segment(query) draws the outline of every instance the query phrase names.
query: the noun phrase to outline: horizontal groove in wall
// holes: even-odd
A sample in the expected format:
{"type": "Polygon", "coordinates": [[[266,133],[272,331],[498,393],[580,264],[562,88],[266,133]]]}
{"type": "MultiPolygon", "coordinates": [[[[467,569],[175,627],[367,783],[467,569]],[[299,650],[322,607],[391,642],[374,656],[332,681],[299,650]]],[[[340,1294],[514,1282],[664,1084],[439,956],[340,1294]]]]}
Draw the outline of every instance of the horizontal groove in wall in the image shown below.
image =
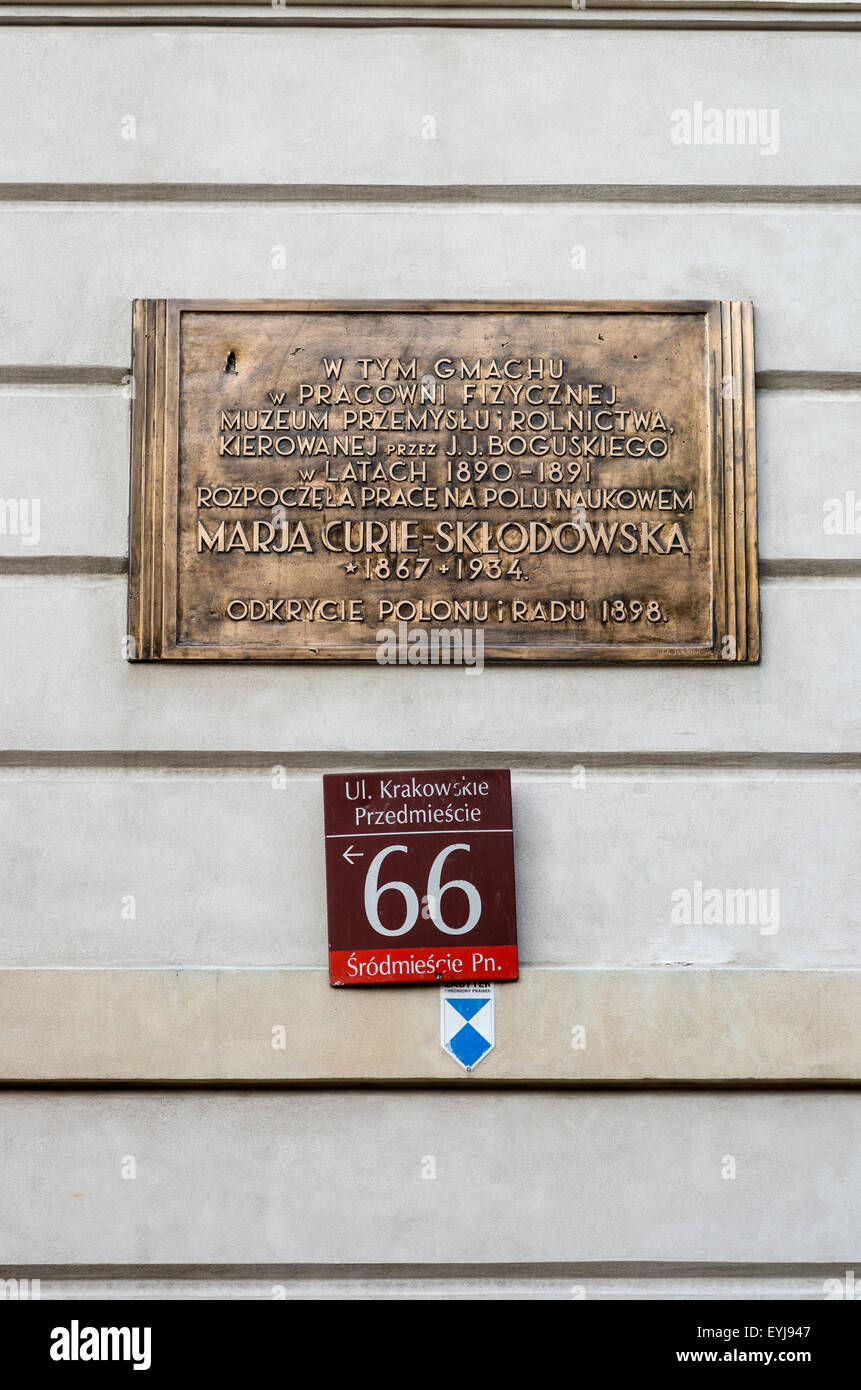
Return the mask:
{"type": "MultiPolygon", "coordinates": [[[[366,1077],[334,1081],[319,1079],[281,1082],[259,1081],[245,1077],[234,1081],[174,1079],[168,1076],[142,1081],[120,1079],[89,1079],[67,1078],[64,1072],[61,1080],[30,1078],[19,1081],[0,1078],[0,1099],[10,1095],[45,1093],[148,1094],[206,1094],[213,1097],[231,1094],[246,1096],[291,1092],[345,1095],[354,1092],[414,1095],[420,1091],[424,1097],[453,1092],[451,1082],[415,1080],[393,1081],[366,1077]]],[[[681,1096],[721,1093],[796,1094],[848,1093],[861,1091],[861,1076],[830,1079],[785,1079],[708,1078],[704,1080],[677,1080],[651,1077],[644,1080],[578,1079],[576,1083],[517,1079],[494,1083],[473,1076],[470,1080],[470,1090],[480,1093],[524,1093],[561,1095],[579,1091],[602,1095],[627,1093],[681,1096]]],[[[0,1265],[0,1278],[6,1273],[0,1265]]]]}
{"type": "Polygon", "coordinates": [[[451,7],[445,6],[376,7],[364,5],[321,5],[301,6],[193,4],[149,5],[96,4],[82,5],[8,5],[0,8],[0,25],[37,26],[186,26],[227,27],[441,28],[567,30],[711,30],[842,31],[859,27],[856,10],[843,6],[756,6],[749,8],[647,6],[624,9],[610,6],[588,9],[451,7]]]}
{"type": "Polygon", "coordinates": [[[131,366],[95,365],[39,365],[7,364],[0,366],[0,385],[20,385],[28,387],[82,386],[122,386],[128,384],[131,366]]]}
{"type": "MultiPolygon", "coordinates": [[[[790,12],[854,11],[861,9],[860,0],[605,0],[600,8],[635,13],[667,9],[681,11],[717,10],[755,12],[778,10],[790,12]]],[[[434,12],[455,9],[477,13],[513,10],[557,12],[567,10],[567,0],[428,0],[421,8],[434,12]]],[[[370,8],[391,14],[418,8],[414,0],[381,0],[375,5],[366,0],[318,0],[310,5],[304,0],[279,0],[279,7],[288,12],[313,8],[321,11],[370,8]]],[[[260,8],[260,0],[190,0],[185,8],[207,8],[214,11],[260,8]]],[[[176,0],[145,0],[145,3],[130,4],[125,7],[158,12],[178,8],[176,0]]],[[[82,8],[81,0],[54,0],[52,8],[65,11],[82,8]]],[[[18,0],[17,9],[47,8],[45,0],[18,0]]],[[[89,0],[88,8],[106,10],[116,6],[116,0],[89,0]]]]}
{"type": "Polygon", "coordinates": [[[178,1280],[221,1279],[287,1281],[317,1279],[357,1280],[450,1279],[523,1279],[628,1278],[663,1279],[676,1277],[697,1278],[842,1278],[846,1268],[844,1263],[735,1263],[631,1260],[633,1261],[472,1263],[423,1264],[413,1263],[370,1264],[94,1264],[66,1265],[14,1264],[17,1276],[46,1280],[132,1280],[147,1279],[178,1280]]]}
{"type": "Polygon", "coordinates": [[[0,183],[0,202],[161,203],[323,203],[421,204],[552,203],[612,202],[695,205],[709,203],[750,204],[853,204],[861,202],[861,185],[658,185],[558,185],[536,184],[481,185],[243,184],[0,183]]]}
{"type": "Polygon", "coordinates": [[[124,574],[128,571],[128,559],[123,557],[71,556],[8,556],[0,556],[0,575],[51,576],[86,576],[90,575],[113,576],[124,574]]]}
{"type": "Polygon", "coordinates": [[[861,558],[809,559],[798,558],[770,559],[760,557],[760,579],[772,580],[802,578],[823,579],[848,579],[861,578],[861,558]]]}
{"type": "Polygon", "coordinates": [[[308,775],[356,769],[387,771],[432,769],[445,766],[508,767],[515,773],[546,775],[570,780],[572,763],[596,774],[725,775],[747,776],[758,773],[802,775],[853,773],[861,772],[861,752],[823,753],[795,752],[674,752],[649,754],[622,752],[583,751],[574,746],[545,753],[510,750],[491,753],[460,749],[390,752],[366,751],[356,747],[328,752],[277,749],[262,752],[159,750],[134,751],[120,750],[0,750],[0,780],[14,780],[20,775],[86,773],[217,775],[233,773],[256,777],[270,774],[273,766],[283,767],[289,773],[308,775]]]}
{"type": "Polygon", "coordinates": [[[814,372],[806,371],[762,371],[756,373],[756,385],[758,390],[781,391],[798,391],[807,390],[830,391],[849,391],[861,389],[861,371],[814,372]]]}

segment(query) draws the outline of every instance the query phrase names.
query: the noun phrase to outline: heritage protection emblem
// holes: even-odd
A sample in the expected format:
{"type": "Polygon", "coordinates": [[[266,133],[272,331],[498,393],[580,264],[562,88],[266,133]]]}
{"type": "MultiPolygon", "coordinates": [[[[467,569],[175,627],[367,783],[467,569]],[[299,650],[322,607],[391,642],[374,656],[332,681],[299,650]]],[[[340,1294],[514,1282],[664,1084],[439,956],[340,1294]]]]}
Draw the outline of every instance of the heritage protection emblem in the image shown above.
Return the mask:
{"type": "Polygon", "coordinates": [[[441,1042],[445,1051],[466,1070],[471,1071],[493,1048],[495,1043],[494,988],[493,983],[466,983],[444,986],[441,990],[441,1042]]]}

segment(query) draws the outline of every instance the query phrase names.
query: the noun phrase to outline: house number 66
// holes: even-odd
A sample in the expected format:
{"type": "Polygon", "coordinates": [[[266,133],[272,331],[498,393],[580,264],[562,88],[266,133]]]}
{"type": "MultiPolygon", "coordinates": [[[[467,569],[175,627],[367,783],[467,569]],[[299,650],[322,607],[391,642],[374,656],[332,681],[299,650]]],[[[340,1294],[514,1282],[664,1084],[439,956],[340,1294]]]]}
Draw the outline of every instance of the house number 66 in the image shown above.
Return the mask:
{"type": "MultiPolygon", "coordinates": [[[[419,899],[414,889],[406,882],[394,880],[379,885],[379,873],[386,857],[395,852],[408,853],[408,846],[390,844],[375,856],[368,869],[364,889],[364,905],[368,922],[376,932],[391,937],[404,935],[415,925],[419,915],[419,899]],[[399,892],[404,899],[405,909],[404,921],[399,928],[386,928],[379,919],[378,904],[383,894],[390,891],[399,892]]],[[[439,930],[450,935],[462,935],[471,931],[479,921],[482,909],[481,897],[475,886],[464,880],[451,880],[443,884],[441,880],[444,863],[450,854],[459,850],[469,851],[470,845],[462,843],[454,843],[443,848],[434,860],[428,876],[426,901],[430,918],[439,930]],[[462,927],[451,926],[445,921],[442,910],[442,902],[444,894],[456,888],[465,894],[469,905],[468,918],[462,927]]]]}

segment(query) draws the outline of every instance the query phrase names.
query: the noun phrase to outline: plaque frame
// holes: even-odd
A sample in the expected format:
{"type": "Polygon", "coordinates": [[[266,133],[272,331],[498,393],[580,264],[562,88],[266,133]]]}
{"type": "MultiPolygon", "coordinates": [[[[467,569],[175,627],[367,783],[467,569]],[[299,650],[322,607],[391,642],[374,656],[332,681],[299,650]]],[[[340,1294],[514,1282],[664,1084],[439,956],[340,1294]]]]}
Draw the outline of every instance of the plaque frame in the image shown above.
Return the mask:
{"type": "Polygon", "coordinates": [[[129,547],[128,650],[129,660],[166,660],[363,662],[377,659],[373,643],[320,649],[282,644],[263,649],[243,643],[196,645],[177,642],[178,561],[166,538],[177,535],[177,501],[181,332],[184,313],[449,313],[695,314],[706,317],[708,342],[708,424],[713,507],[711,514],[711,644],[661,645],[609,649],[609,644],[570,644],[564,649],[524,641],[516,646],[486,643],[484,660],[496,663],[531,661],[556,664],[626,664],[630,662],[753,664],[760,658],[756,477],[753,307],[750,301],[690,300],[669,301],[443,300],[401,300],[139,299],[134,301],[129,547]]]}

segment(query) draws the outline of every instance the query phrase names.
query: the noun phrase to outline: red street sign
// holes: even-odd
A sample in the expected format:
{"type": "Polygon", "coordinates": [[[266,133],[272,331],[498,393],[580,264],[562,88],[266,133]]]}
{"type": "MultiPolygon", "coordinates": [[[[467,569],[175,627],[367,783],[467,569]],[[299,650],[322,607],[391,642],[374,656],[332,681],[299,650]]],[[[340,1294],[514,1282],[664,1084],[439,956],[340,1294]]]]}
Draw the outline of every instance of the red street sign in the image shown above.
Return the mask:
{"type": "Polygon", "coordinates": [[[510,774],[506,769],[380,773],[376,772],[325,775],[324,790],[330,977],[331,985],[430,983],[517,979],[518,975],[510,774]]]}

